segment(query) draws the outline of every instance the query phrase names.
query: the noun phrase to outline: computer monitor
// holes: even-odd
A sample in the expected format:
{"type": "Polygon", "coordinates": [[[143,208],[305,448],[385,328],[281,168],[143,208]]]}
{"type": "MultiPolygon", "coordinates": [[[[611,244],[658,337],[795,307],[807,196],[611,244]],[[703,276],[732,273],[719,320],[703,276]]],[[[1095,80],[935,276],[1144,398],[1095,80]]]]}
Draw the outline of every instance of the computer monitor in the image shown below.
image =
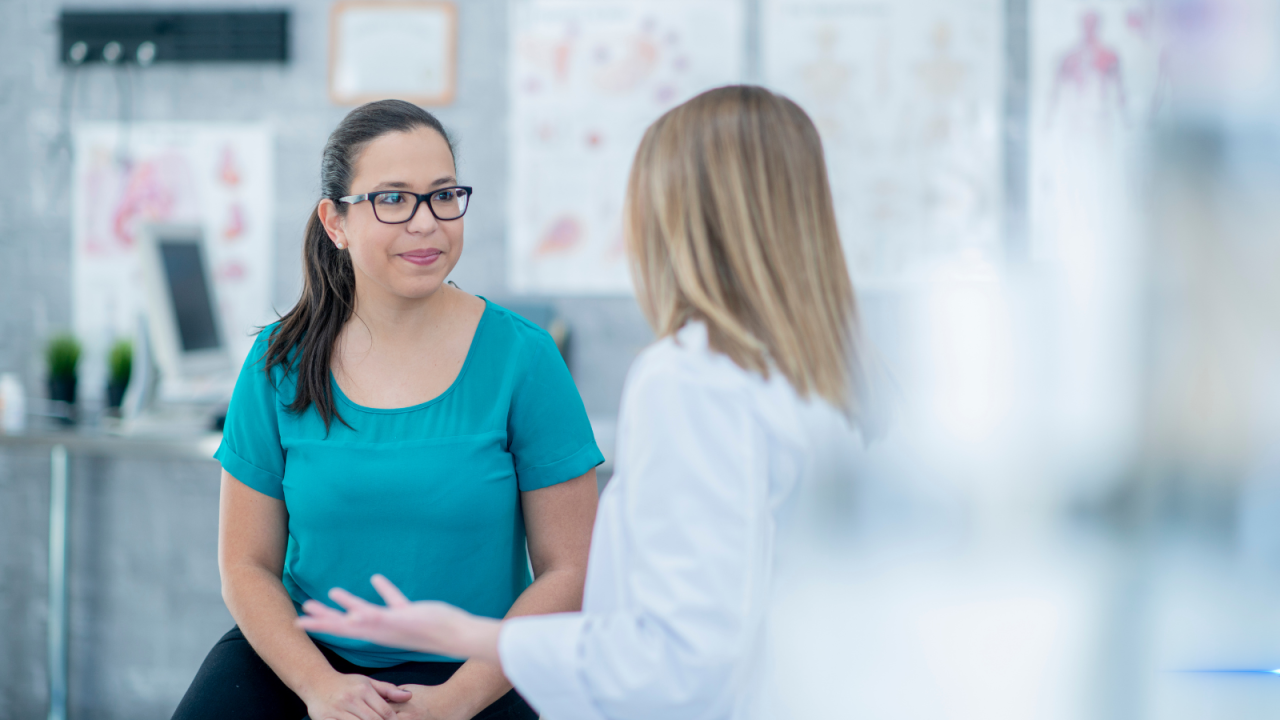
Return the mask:
{"type": "Polygon", "coordinates": [[[145,226],[139,234],[140,265],[147,299],[146,307],[147,331],[161,377],[161,396],[214,393],[232,369],[219,316],[217,300],[206,254],[202,228],[197,225],[157,225],[145,226]]]}

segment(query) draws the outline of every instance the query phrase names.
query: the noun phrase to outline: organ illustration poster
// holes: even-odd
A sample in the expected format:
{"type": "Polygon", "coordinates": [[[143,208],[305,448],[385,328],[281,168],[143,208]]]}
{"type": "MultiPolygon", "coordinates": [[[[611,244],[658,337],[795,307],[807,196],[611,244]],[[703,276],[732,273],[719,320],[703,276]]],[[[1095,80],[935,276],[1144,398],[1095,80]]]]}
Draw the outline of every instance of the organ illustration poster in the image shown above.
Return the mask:
{"type": "Polygon", "coordinates": [[[623,242],[621,216],[628,171],[645,128],[665,111],[706,89],[742,81],[744,60],[742,3],[729,0],[525,0],[512,4],[509,91],[511,102],[510,136],[512,154],[509,217],[509,282],[513,291],[546,294],[630,294],[631,290],[623,242]]]}

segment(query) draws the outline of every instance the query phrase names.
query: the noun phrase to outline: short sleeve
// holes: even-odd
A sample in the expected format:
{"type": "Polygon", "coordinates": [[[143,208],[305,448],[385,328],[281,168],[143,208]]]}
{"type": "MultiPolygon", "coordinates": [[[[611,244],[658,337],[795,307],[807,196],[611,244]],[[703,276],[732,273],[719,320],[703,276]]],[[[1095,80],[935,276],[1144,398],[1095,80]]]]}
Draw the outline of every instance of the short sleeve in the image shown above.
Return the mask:
{"type": "Polygon", "coordinates": [[[519,489],[523,491],[535,490],[579,477],[603,462],[604,458],[595,442],[594,435],[580,395],[566,366],[550,336],[540,331],[533,335],[524,352],[526,358],[523,376],[514,386],[508,420],[509,450],[514,457],[519,489]]]}
{"type": "Polygon", "coordinates": [[[267,340],[275,326],[268,326],[259,335],[244,364],[237,380],[227,412],[221,444],[214,456],[228,473],[247,486],[273,498],[284,499],[283,484],[285,457],[280,440],[277,412],[278,403],[276,389],[264,368],[267,340]]]}

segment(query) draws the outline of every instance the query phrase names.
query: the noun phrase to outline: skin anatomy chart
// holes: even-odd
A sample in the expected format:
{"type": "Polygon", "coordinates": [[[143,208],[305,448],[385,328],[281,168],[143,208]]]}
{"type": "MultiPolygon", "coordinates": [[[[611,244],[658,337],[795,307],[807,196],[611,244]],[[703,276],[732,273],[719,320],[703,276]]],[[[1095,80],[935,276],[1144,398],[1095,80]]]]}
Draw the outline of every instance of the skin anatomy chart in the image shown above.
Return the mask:
{"type": "Polygon", "coordinates": [[[75,331],[86,347],[86,391],[99,388],[106,349],[115,338],[134,338],[139,316],[147,307],[138,249],[140,228],[147,223],[195,225],[201,228],[223,337],[235,368],[249,352],[257,328],[274,320],[271,303],[274,215],[273,143],[269,129],[254,124],[143,123],[124,126],[114,123],[87,123],[76,129],[73,189],[73,314],[75,331]]]}
{"type": "Polygon", "coordinates": [[[622,232],[622,211],[629,168],[645,128],[665,111],[709,88],[742,81],[744,60],[742,3],[730,0],[521,0],[512,5],[510,68],[512,175],[510,202],[509,277],[512,291],[548,294],[629,294],[631,290],[622,232]]]}
{"type": "Polygon", "coordinates": [[[764,0],[762,7],[762,70],[765,84],[799,103],[811,115],[822,137],[842,238],[855,281],[907,281],[957,259],[993,259],[999,251],[1003,26],[1002,3],[997,0],[764,0]]]}

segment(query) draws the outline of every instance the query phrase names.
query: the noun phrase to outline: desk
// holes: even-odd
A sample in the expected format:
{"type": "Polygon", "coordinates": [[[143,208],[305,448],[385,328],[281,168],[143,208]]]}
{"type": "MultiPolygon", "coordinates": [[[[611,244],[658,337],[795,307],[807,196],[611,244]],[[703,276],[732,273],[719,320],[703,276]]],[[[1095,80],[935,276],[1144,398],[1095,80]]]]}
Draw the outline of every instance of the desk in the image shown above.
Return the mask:
{"type": "Polygon", "coordinates": [[[67,720],[68,629],[67,558],[68,471],[70,454],[104,457],[137,459],[142,458],[208,460],[222,439],[219,433],[176,435],[147,434],[118,435],[99,430],[36,430],[24,434],[10,435],[0,434],[0,446],[47,449],[51,457],[49,539],[48,656],[49,694],[50,698],[48,720],[67,720]]]}

